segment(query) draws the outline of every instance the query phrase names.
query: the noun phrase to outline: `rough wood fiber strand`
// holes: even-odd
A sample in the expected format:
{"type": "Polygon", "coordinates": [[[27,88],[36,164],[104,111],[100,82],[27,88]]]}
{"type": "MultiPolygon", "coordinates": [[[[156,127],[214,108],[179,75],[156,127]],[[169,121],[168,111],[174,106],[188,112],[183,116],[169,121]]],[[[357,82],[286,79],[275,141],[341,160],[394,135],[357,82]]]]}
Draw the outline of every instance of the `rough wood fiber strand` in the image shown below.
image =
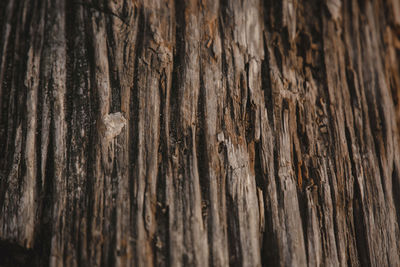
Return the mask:
{"type": "Polygon", "coordinates": [[[139,0],[91,1],[39,0],[4,0],[0,5],[0,266],[380,266],[400,266],[400,260],[400,30],[400,1],[314,0],[309,1],[211,0],[139,0]]]}

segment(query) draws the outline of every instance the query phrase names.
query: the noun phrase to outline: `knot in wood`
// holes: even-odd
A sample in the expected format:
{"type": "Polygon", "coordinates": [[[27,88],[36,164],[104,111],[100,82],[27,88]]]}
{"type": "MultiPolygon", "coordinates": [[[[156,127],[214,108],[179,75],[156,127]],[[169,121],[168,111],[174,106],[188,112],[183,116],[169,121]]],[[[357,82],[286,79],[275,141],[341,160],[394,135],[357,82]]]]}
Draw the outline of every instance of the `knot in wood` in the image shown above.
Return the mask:
{"type": "Polygon", "coordinates": [[[117,113],[113,113],[105,115],[102,120],[104,128],[103,131],[103,136],[107,139],[105,140],[110,141],[113,139],[121,133],[122,129],[126,124],[126,120],[123,115],[119,112],[115,112],[117,113]]]}

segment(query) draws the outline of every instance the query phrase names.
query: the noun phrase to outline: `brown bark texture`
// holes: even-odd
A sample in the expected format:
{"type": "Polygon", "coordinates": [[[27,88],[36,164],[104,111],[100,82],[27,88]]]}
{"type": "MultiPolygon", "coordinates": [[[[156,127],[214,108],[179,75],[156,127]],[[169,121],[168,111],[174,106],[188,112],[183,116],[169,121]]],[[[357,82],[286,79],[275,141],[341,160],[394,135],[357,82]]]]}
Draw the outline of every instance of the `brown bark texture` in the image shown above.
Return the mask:
{"type": "Polygon", "coordinates": [[[368,266],[400,266],[400,0],[274,0],[76,0],[1,0],[0,8],[0,266],[368,266]]]}

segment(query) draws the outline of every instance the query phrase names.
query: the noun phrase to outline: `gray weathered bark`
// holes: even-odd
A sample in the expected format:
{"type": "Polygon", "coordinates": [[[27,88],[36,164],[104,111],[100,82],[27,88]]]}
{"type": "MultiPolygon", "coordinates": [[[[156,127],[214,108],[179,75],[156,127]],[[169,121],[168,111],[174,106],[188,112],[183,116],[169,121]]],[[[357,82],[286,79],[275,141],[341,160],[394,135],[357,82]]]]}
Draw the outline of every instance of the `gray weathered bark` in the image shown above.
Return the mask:
{"type": "Polygon", "coordinates": [[[309,1],[213,0],[146,0],[132,1],[2,0],[0,7],[0,266],[383,266],[400,266],[400,132],[400,4],[399,0],[371,1],[342,0],[309,1]]]}

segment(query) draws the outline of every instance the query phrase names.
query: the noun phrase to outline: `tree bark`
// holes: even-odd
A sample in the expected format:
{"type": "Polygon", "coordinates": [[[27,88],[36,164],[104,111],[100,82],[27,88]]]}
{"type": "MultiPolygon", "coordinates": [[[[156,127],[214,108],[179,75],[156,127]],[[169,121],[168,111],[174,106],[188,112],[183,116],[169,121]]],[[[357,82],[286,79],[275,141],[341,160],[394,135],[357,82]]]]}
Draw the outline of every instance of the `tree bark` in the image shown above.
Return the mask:
{"type": "Polygon", "coordinates": [[[138,0],[92,1],[40,0],[2,0],[0,4],[0,215],[0,266],[345,266],[400,266],[400,43],[400,1],[313,0],[307,1],[215,0],[138,0]]]}

